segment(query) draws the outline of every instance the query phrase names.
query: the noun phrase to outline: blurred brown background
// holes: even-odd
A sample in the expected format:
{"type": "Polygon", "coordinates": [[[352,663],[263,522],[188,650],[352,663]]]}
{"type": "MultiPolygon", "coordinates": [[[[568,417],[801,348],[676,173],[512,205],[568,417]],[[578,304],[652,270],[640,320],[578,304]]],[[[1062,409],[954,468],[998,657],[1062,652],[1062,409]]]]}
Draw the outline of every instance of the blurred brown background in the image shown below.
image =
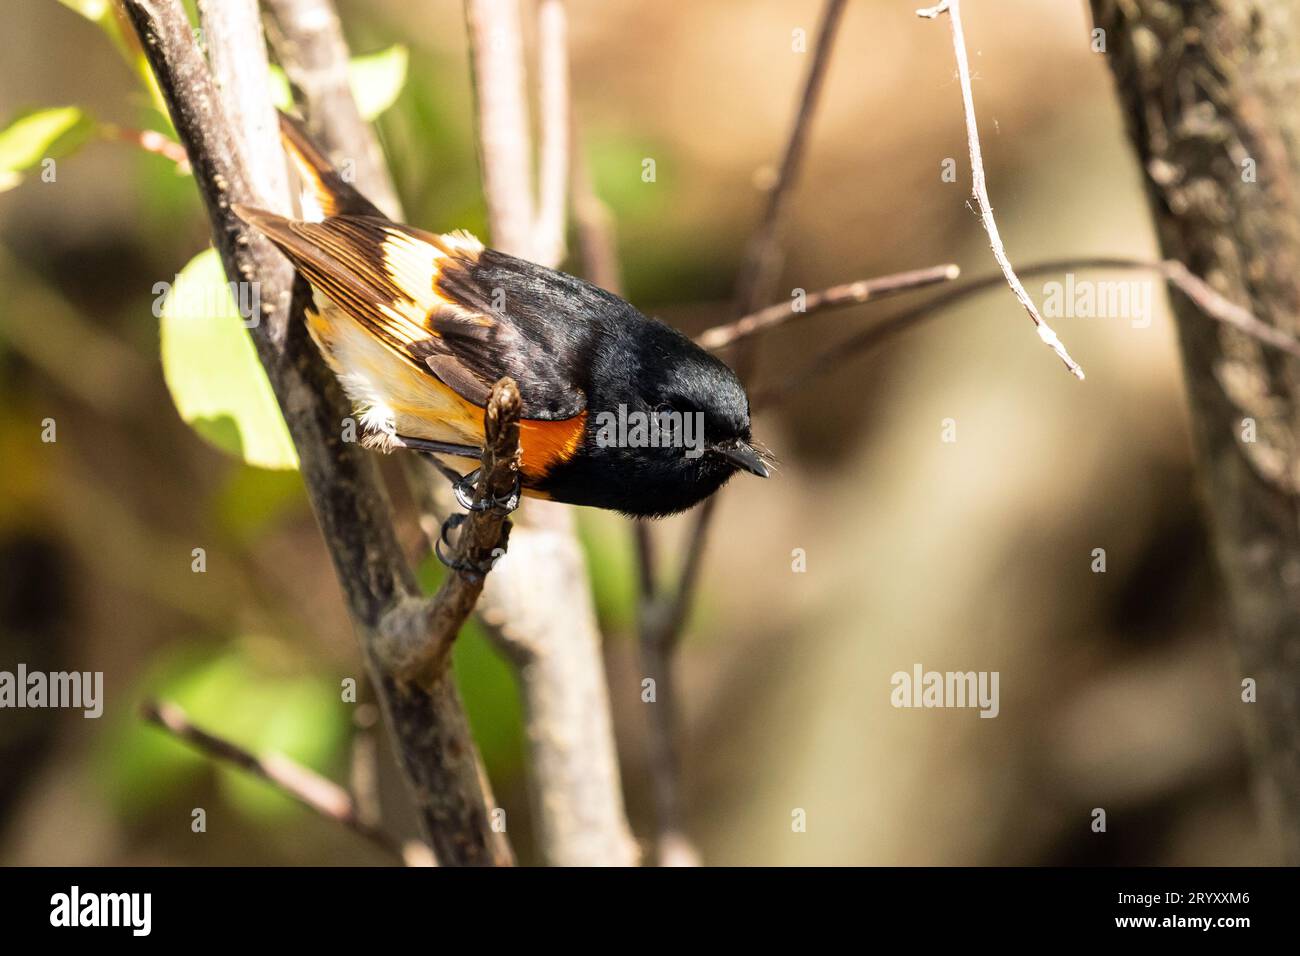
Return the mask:
{"type": "MultiPolygon", "coordinates": [[[[697,613],[682,652],[689,824],[707,862],[723,864],[1244,864],[1270,861],[1256,828],[1241,728],[1240,673],[1228,650],[1193,477],[1177,354],[1160,287],[1152,324],[1140,329],[1124,318],[1062,318],[1054,324],[1089,377],[1076,383],[1045,350],[1007,289],[997,288],[842,366],[758,419],[756,430],[782,459],[775,481],[738,481],[724,493],[697,613]],[[890,675],[919,663],[927,669],[1000,671],[1001,714],[892,708],[890,675]],[[942,419],[956,419],[958,441],[941,443],[942,419]],[[791,573],[793,548],[806,549],[807,573],[791,573]],[[1107,810],[1107,833],[1090,831],[1095,807],[1107,810]],[[1107,573],[1092,573],[1093,548],[1106,549],[1107,573]],[[793,809],[807,811],[807,833],[791,832],[793,809]]],[[[260,786],[211,767],[137,722],[132,703],[149,694],[179,699],[202,724],[260,749],[282,749],[337,779],[347,779],[352,712],[337,690],[360,666],[336,584],[296,475],[250,469],[210,447],[178,418],[162,379],[152,292],[206,244],[206,226],[191,180],[124,143],[97,141],[60,162],[57,183],[32,178],[0,200],[0,668],[104,670],[108,702],[100,721],[61,711],[0,711],[0,863],[381,863],[375,851],[260,786]],[[190,832],[191,808],[207,809],[208,833],[190,832]],[[192,548],[206,548],[208,572],[191,573],[192,548]],[[58,443],[39,441],[45,417],[57,420],[58,443]]],[[[614,212],[629,299],[691,333],[724,319],[737,265],[762,203],[759,187],[779,153],[809,55],[791,52],[792,30],[814,34],[821,4],[806,1],[570,2],[574,102],[599,192],[614,212]],[[641,158],[656,158],[657,183],[641,182],[641,158]]],[[[947,24],[917,20],[911,3],[855,0],[842,28],[797,195],[781,289],[807,288],[953,260],[969,278],[995,269],[968,197],[965,141],[947,24]],[[957,159],[957,183],[940,180],[947,157],[957,159]]],[[[1019,264],[1066,256],[1155,254],[1147,213],[1103,58],[1090,51],[1085,3],[972,2],[965,13],[991,194],[1010,256],[1019,264]]],[[[408,44],[411,78],[379,125],[410,220],[426,228],[484,231],[459,2],[342,2],[341,11],[355,53],[408,44]]],[[[145,101],[132,73],[95,28],[52,0],[13,8],[0,43],[0,122],[29,106],[83,105],[102,121],[138,126],[145,101]]],[[[581,515],[598,595],[629,811],[638,836],[649,831],[629,530],[621,518],[581,515]]],[[[508,673],[477,633],[457,648],[462,689],[521,858],[531,860],[517,702],[508,673]]],[[[811,318],[764,340],[759,378],[768,382],[915,297],[811,318]]],[[[385,809],[400,830],[405,796],[385,755],[385,809]]],[[[1025,283],[1040,302],[1045,279],[1025,283]]]]}

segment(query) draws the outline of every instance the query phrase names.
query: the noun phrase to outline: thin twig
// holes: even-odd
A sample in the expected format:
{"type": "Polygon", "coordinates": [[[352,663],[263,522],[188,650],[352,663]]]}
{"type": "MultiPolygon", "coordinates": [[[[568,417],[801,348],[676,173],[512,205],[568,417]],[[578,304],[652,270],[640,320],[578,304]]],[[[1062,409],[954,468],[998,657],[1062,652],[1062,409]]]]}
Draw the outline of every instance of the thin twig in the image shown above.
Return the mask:
{"type": "MultiPolygon", "coordinates": [[[[751,313],[770,300],[773,286],[780,268],[781,236],[793,191],[804,156],[809,132],[829,66],[830,56],[846,4],[846,0],[827,0],[821,20],[818,35],[793,122],[787,137],[783,154],[759,227],[749,243],[746,257],[738,276],[735,299],[735,315],[742,316],[751,313]]],[[[736,372],[743,381],[749,377],[753,355],[751,347],[743,346],[734,357],[736,372]]]]}
{"type": "MultiPolygon", "coordinates": [[[[1165,277],[1181,291],[1207,316],[1236,328],[1248,335],[1296,357],[1300,357],[1300,342],[1280,329],[1259,319],[1248,310],[1230,301],[1206,282],[1194,274],[1181,262],[1168,260],[1156,265],[1165,277]]],[[[1112,266],[1123,268],[1129,267],[1111,261],[1112,266]]]]}
{"type": "Polygon", "coordinates": [[[948,13],[963,103],[969,155],[972,172],[972,193],[978,208],[983,226],[989,238],[994,256],[1009,286],[1031,318],[1041,339],[1060,359],[1071,373],[1081,380],[1085,377],[1082,368],[1074,361],[1057,335],[1042,317],[1017,275],[1005,250],[989,200],[974,103],[970,69],[960,13],[960,0],[945,0],[940,5],[916,11],[919,16],[933,19],[944,13],[948,13]]]}
{"type": "Polygon", "coordinates": [[[801,302],[794,300],[773,305],[726,324],[716,326],[700,334],[695,340],[698,345],[709,350],[718,350],[757,333],[767,331],[821,311],[851,306],[953,280],[960,275],[960,268],[953,263],[835,286],[807,294],[801,302]]]}
{"type": "Polygon", "coordinates": [[[267,782],[319,815],[352,831],[400,861],[408,862],[407,850],[397,838],[363,820],[351,795],[341,786],[283,755],[275,753],[259,756],[192,723],[182,708],[171,702],[146,701],[140,708],[142,718],[208,757],[234,766],[267,782]]]}
{"type": "Polygon", "coordinates": [[[174,163],[179,174],[187,174],[191,172],[187,154],[184,147],[163,133],[154,130],[140,129],[104,123],[99,126],[100,133],[107,138],[133,144],[145,151],[162,157],[174,163]]]}
{"type": "Polygon", "coordinates": [[[591,282],[618,295],[622,295],[623,284],[618,255],[614,220],[609,208],[596,193],[587,157],[576,121],[572,122],[571,171],[571,191],[572,213],[583,275],[591,282]]]}
{"type": "Polygon", "coordinates": [[[358,818],[370,826],[380,826],[383,818],[382,803],[379,790],[379,751],[377,732],[380,722],[380,711],[374,700],[373,684],[364,673],[358,681],[358,696],[352,717],[353,728],[350,752],[349,782],[356,806],[358,818]]]}
{"type": "MultiPolygon", "coordinates": [[[[1179,262],[1146,260],[1117,257],[1090,257],[1047,261],[1024,266],[1020,271],[1026,277],[1076,270],[1105,269],[1156,271],[1192,301],[1208,317],[1228,325],[1290,355],[1300,357],[1300,342],[1279,329],[1267,324],[1223,296],[1179,262]]],[[[802,368],[778,382],[757,391],[753,396],[754,407],[766,407],[780,400],[810,380],[830,372],[844,362],[882,343],[894,335],[940,314],[948,307],[975,294],[1001,285],[1004,279],[1001,273],[993,273],[949,289],[925,303],[882,321],[822,351],[802,368]]]]}

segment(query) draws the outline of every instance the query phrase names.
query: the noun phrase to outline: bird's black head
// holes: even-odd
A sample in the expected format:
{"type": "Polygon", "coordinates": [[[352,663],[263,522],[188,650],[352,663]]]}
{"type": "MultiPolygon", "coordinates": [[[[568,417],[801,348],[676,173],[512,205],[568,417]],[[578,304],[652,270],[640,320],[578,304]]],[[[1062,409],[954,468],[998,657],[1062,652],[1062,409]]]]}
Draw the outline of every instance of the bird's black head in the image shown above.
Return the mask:
{"type": "Polygon", "coordinates": [[[768,468],[752,445],[748,397],[731,368],[666,324],[644,317],[628,306],[630,313],[595,343],[587,399],[587,433],[583,450],[547,489],[558,500],[576,500],[640,517],[659,517],[686,510],[714,493],[740,469],[767,478],[768,468]]]}

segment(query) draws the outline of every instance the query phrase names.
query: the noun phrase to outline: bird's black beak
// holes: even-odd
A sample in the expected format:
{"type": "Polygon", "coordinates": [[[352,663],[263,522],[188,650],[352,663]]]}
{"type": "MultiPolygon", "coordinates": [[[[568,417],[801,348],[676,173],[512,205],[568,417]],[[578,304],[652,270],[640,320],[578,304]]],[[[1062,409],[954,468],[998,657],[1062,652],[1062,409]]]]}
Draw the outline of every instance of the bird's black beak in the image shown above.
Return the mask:
{"type": "Polygon", "coordinates": [[[769,470],[757,452],[748,444],[740,439],[721,445],[716,446],[712,449],[718,454],[739,468],[761,478],[768,478],[770,474],[769,470]]]}

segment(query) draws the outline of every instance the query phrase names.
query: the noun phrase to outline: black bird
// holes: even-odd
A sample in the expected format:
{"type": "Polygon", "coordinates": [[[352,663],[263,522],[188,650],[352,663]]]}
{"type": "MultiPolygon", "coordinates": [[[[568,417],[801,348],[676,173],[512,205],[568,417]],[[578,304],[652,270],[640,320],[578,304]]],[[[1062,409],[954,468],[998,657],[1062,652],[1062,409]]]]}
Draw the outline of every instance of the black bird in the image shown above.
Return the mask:
{"type": "Polygon", "coordinates": [[[516,380],[522,400],[520,477],[523,494],[619,511],[634,517],[659,517],[686,510],[717,491],[739,469],[767,478],[764,456],[752,446],[748,396],[733,371],[674,328],[642,314],[627,301],[580,279],[485,247],[466,231],[435,235],[392,221],[342,178],[290,117],[281,117],[282,139],[303,183],[303,221],[240,205],[234,211],[283,250],[312,287],[316,301],[306,314],[309,331],[360,414],[365,444],[385,450],[407,447],[436,453],[443,465],[477,461],[483,440],[483,410],[494,383],[506,375],[516,380]]]}

